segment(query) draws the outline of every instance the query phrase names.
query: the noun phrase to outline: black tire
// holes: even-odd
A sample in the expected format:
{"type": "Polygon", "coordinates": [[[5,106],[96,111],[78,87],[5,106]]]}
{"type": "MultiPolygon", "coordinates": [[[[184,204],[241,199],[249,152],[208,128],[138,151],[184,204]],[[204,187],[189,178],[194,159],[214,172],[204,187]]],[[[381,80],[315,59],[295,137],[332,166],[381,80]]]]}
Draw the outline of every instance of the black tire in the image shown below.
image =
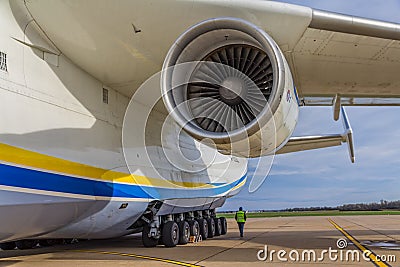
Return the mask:
{"type": "Polygon", "coordinates": [[[219,218],[221,222],[221,235],[225,235],[227,232],[227,221],[225,217],[220,217],[222,218],[219,218]]]}
{"type": "Polygon", "coordinates": [[[49,242],[50,241],[46,239],[42,239],[38,241],[38,242],[41,248],[42,247],[48,247],[53,245],[49,242]]]}
{"type": "Polygon", "coordinates": [[[16,243],[16,247],[21,250],[30,249],[34,248],[37,244],[37,240],[22,240],[14,242],[16,243]]]}
{"type": "Polygon", "coordinates": [[[189,221],[190,231],[190,235],[195,237],[196,241],[197,239],[200,235],[200,230],[199,223],[195,220],[191,220],[189,221]]]}
{"type": "Polygon", "coordinates": [[[59,245],[63,244],[63,239],[40,239],[42,240],[38,240],[39,245],[42,247],[46,247],[50,246],[59,245]]]}
{"type": "Polygon", "coordinates": [[[189,242],[190,234],[190,227],[188,222],[186,221],[182,221],[178,223],[179,229],[179,244],[184,245],[188,243],[189,242]]]}
{"type": "Polygon", "coordinates": [[[71,244],[75,241],[74,240],[73,238],[68,238],[70,239],[65,239],[63,240],[65,244],[71,244]]]}
{"type": "Polygon", "coordinates": [[[62,239],[49,239],[48,242],[49,244],[54,245],[62,245],[64,240],[62,239]]]}
{"type": "Polygon", "coordinates": [[[150,227],[147,225],[143,227],[142,236],[142,244],[146,247],[156,247],[158,243],[158,239],[151,237],[149,237],[150,227]]]}
{"type": "Polygon", "coordinates": [[[220,236],[221,234],[221,229],[222,225],[221,224],[221,220],[218,218],[214,218],[215,230],[215,236],[220,236]]]}
{"type": "Polygon", "coordinates": [[[167,221],[163,226],[162,234],[162,238],[163,242],[166,247],[174,247],[178,244],[179,240],[179,228],[177,223],[173,221],[167,221]]]}
{"type": "Polygon", "coordinates": [[[215,223],[213,218],[207,218],[208,228],[208,238],[213,238],[215,235],[215,223]]]}
{"type": "Polygon", "coordinates": [[[0,249],[5,250],[11,250],[15,249],[16,245],[15,242],[7,242],[3,243],[0,243],[0,249]]]}
{"type": "Polygon", "coordinates": [[[199,225],[200,231],[200,235],[202,236],[202,240],[206,240],[208,236],[208,224],[206,219],[202,218],[198,219],[197,220],[197,221],[199,225]]]}

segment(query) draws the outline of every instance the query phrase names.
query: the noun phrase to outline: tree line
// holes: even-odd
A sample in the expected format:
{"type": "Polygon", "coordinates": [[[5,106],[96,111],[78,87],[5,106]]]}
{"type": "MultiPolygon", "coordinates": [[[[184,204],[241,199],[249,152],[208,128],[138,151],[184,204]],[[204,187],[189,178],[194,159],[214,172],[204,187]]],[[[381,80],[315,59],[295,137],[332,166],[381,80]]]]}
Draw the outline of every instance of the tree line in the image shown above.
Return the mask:
{"type": "Polygon", "coordinates": [[[391,210],[396,210],[400,209],[400,200],[395,201],[391,201],[381,200],[380,202],[368,203],[345,204],[340,206],[332,207],[319,207],[297,208],[290,208],[282,210],[280,211],[315,211],[328,210],[351,211],[368,211],[391,210]]]}

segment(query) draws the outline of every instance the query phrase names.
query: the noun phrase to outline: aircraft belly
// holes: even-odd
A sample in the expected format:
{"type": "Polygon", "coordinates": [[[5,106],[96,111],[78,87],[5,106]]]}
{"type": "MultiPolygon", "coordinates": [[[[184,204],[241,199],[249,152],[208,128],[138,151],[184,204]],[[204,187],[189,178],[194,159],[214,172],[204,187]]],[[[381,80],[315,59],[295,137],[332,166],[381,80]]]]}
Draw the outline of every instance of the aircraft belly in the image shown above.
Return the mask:
{"type": "Polygon", "coordinates": [[[0,191],[0,212],[2,215],[2,226],[0,230],[0,240],[5,241],[33,237],[62,238],[103,238],[126,235],[132,231],[127,228],[141,216],[148,203],[145,198],[143,201],[134,201],[92,200],[34,193],[20,188],[6,189],[3,187],[0,191]],[[122,203],[128,203],[126,208],[120,209],[122,203]]]}
{"type": "Polygon", "coordinates": [[[116,201],[97,200],[81,217],[65,226],[45,235],[41,236],[41,238],[61,238],[70,237],[94,239],[109,238],[126,235],[132,233],[133,230],[128,228],[136,221],[137,221],[146,209],[148,204],[145,198],[141,200],[125,201],[118,200],[116,201]],[[120,208],[125,206],[127,204],[125,208],[120,208]]]}
{"type": "Polygon", "coordinates": [[[2,226],[0,229],[0,240],[4,241],[11,240],[16,240],[29,237],[36,236],[50,232],[62,227],[67,224],[70,223],[86,212],[93,204],[95,200],[76,199],[54,196],[26,193],[23,189],[19,188],[20,192],[15,190],[5,189],[3,185],[0,190],[0,212],[2,220],[2,226]]]}

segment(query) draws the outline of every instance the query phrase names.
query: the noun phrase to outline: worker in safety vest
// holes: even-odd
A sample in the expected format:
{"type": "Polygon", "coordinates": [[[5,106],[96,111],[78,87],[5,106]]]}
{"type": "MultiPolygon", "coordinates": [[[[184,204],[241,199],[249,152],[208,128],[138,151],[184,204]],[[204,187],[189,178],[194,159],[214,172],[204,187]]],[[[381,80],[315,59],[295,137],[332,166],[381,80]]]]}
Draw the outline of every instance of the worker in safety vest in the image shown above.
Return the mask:
{"type": "Polygon", "coordinates": [[[242,206],[241,208],[240,206],[239,211],[237,211],[235,215],[235,219],[237,222],[239,229],[240,233],[240,237],[243,237],[244,225],[246,221],[247,217],[246,218],[246,213],[244,212],[242,206]]]}

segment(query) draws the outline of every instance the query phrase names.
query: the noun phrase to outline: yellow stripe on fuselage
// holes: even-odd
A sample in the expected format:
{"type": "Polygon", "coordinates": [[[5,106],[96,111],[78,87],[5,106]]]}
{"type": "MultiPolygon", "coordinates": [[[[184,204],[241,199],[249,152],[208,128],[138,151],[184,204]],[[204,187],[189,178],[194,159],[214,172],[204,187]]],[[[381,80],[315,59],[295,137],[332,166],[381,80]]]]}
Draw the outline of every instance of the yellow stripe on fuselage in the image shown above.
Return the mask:
{"type": "Polygon", "coordinates": [[[203,183],[179,182],[165,180],[137,175],[131,175],[126,173],[108,170],[87,165],[47,155],[0,143],[0,161],[29,167],[39,169],[46,171],[60,173],[75,176],[100,180],[124,183],[137,184],[146,186],[167,187],[185,187],[196,188],[194,187],[211,188],[215,186],[203,183]]]}
{"type": "Polygon", "coordinates": [[[244,180],[230,190],[231,191],[233,191],[240,188],[245,184],[247,179],[244,179],[244,180]]]}

